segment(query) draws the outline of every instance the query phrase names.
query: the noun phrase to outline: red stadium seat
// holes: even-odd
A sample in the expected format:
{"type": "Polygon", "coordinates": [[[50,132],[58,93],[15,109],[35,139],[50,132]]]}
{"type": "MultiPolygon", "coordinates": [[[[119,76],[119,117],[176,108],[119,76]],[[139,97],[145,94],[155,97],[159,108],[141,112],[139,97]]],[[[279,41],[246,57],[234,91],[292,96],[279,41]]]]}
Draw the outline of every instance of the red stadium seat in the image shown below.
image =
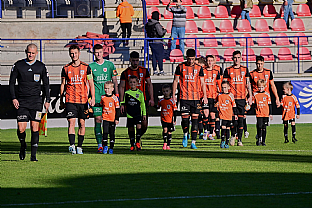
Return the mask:
{"type": "Polygon", "coordinates": [[[234,5],[231,11],[231,17],[234,18],[240,18],[242,10],[240,6],[238,5],[235,6],[234,5]]]}
{"type": "MultiPolygon", "coordinates": [[[[195,39],[185,39],[185,43],[187,47],[195,47],[195,39]]],[[[187,38],[197,38],[197,36],[193,34],[189,35],[188,34],[187,38]]],[[[199,46],[200,48],[200,43],[198,39],[197,39],[196,43],[198,48],[199,46]]]]}
{"type": "Polygon", "coordinates": [[[251,32],[251,27],[249,21],[246,19],[241,19],[239,20],[238,21],[238,22],[237,26],[238,32],[251,32]]]}
{"type": "MultiPolygon", "coordinates": [[[[300,36],[299,41],[299,45],[308,45],[309,43],[308,44],[308,39],[304,33],[300,32],[298,33],[296,33],[295,36],[300,36]]],[[[293,41],[295,44],[296,45],[298,45],[298,39],[299,38],[295,37],[294,36],[293,41]]]]}
{"type": "Polygon", "coordinates": [[[197,14],[198,18],[211,18],[211,14],[210,9],[206,6],[203,6],[199,7],[197,14]]]}
{"type": "Polygon", "coordinates": [[[170,53],[169,59],[170,57],[170,62],[183,62],[184,60],[182,52],[180,49],[173,49],[170,53]]]}
{"type": "Polygon", "coordinates": [[[196,56],[197,58],[201,57],[201,55],[199,49],[197,49],[196,52],[196,56]]]}
{"type": "Polygon", "coordinates": [[[280,13],[281,19],[284,15],[284,11],[282,6],[280,9],[280,13]]]}
{"type": "Polygon", "coordinates": [[[190,6],[185,6],[186,9],[187,7],[186,18],[187,19],[194,19],[195,18],[193,10],[190,6]]]}
{"type": "Polygon", "coordinates": [[[198,5],[209,5],[210,1],[209,3],[209,0],[195,0],[197,6],[198,5]]]}
{"type": "Polygon", "coordinates": [[[193,3],[193,1],[191,0],[182,0],[182,5],[192,5],[193,3]]]}
{"type": "Polygon", "coordinates": [[[226,32],[234,32],[233,26],[231,21],[229,20],[222,20],[220,23],[220,28],[219,26],[220,32],[228,33],[226,32]]]}
{"type": "MultiPolygon", "coordinates": [[[[246,46],[246,39],[245,38],[241,38],[239,42],[240,46],[246,46]]],[[[254,43],[252,38],[248,38],[248,46],[254,46],[254,43]]],[[[241,36],[242,37],[251,37],[251,35],[247,33],[246,33],[241,36]]]]}
{"type": "Polygon", "coordinates": [[[260,9],[257,5],[253,5],[253,8],[252,9],[249,13],[249,14],[251,18],[256,17],[261,17],[261,13],[260,9]]]}
{"type": "Polygon", "coordinates": [[[276,19],[273,24],[273,30],[276,31],[287,31],[287,26],[284,19],[276,19]]]}
{"type": "MultiPolygon", "coordinates": [[[[311,54],[309,50],[307,49],[309,48],[304,47],[300,47],[299,50],[299,60],[311,60],[311,54]]],[[[298,58],[298,53],[297,51],[296,57],[298,58]]]]}
{"type": "Polygon", "coordinates": [[[223,47],[230,47],[234,46],[235,48],[236,44],[236,43],[234,39],[232,34],[227,34],[222,37],[227,37],[226,39],[222,39],[222,40],[221,42],[223,47]]]}
{"type": "Polygon", "coordinates": [[[166,19],[173,19],[173,14],[172,13],[165,9],[163,15],[165,20],[166,19]]]}
{"type": "Polygon", "coordinates": [[[146,5],[159,5],[159,0],[146,0],[146,5]]]}
{"type": "Polygon", "coordinates": [[[284,48],[280,48],[278,52],[278,59],[281,60],[293,60],[293,58],[291,52],[289,48],[283,47],[284,48]]]}
{"type": "Polygon", "coordinates": [[[232,48],[228,48],[224,51],[224,55],[223,58],[226,62],[231,61],[232,61],[233,53],[235,50],[232,48]]]}
{"type": "Polygon", "coordinates": [[[228,18],[229,16],[228,17],[228,12],[226,7],[222,5],[220,5],[216,7],[214,14],[216,18],[228,18]]]}
{"type": "Polygon", "coordinates": [[[279,37],[275,38],[275,41],[276,45],[281,46],[286,45],[290,45],[289,39],[285,33],[279,33],[277,36],[279,37]],[[281,38],[281,36],[284,36],[288,38],[281,38]]]}
{"type": "Polygon", "coordinates": [[[167,24],[166,29],[168,33],[171,33],[172,25],[172,21],[169,21],[167,24]]]}
{"type": "MultiPolygon", "coordinates": [[[[204,39],[204,46],[207,47],[218,47],[218,44],[217,39],[204,39]]],[[[211,38],[215,38],[215,36],[213,34],[209,34],[204,37],[211,38]]]]}
{"type": "Polygon", "coordinates": [[[264,32],[269,31],[269,27],[267,21],[264,19],[259,19],[256,21],[255,28],[257,32],[264,32]]]}
{"type": "MultiPolygon", "coordinates": [[[[253,49],[249,48],[248,49],[248,61],[256,61],[256,56],[253,49]]],[[[247,61],[247,58],[246,49],[244,49],[242,55],[242,59],[243,61],[247,61]]]]}
{"type": "Polygon", "coordinates": [[[152,12],[156,11],[159,12],[159,19],[161,19],[161,14],[158,8],[156,7],[150,7],[148,10],[147,15],[149,20],[150,19],[151,19],[152,12]]]}
{"type": "Polygon", "coordinates": [[[311,13],[308,5],[306,4],[299,4],[297,7],[296,14],[299,16],[311,16],[311,13]]]}
{"type": "MultiPolygon", "coordinates": [[[[171,0],[162,0],[162,4],[164,5],[168,5],[170,1],[171,0]]],[[[175,5],[175,3],[170,5],[173,5],[171,6],[175,5]]]]}
{"type": "Polygon", "coordinates": [[[296,18],[292,20],[291,23],[291,30],[294,31],[305,31],[305,27],[302,19],[296,18]]]}
{"type": "Polygon", "coordinates": [[[206,53],[206,57],[208,55],[214,55],[216,57],[216,61],[220,61],[220,57],[217,50],[213,48],[209,48],[211,49],[207,49],[206,53]]]}
{"type": "Polygon", "coordinates": [[[202,32],[205,33],[215,33],[216,31],[216,29],[213,21],[211,20],[205,20],[202,25],[202,32]]]}
{"type": "Polygon", "coordinates": [[[266,37],[271,37],[266,33],[262,33],[261,35],[260,33],[258,40],[257,39],[258,46],[271,46],[272,44],[272,42],[270,38],[263,38],[266,37]]]}
{"type": "Polygon", "coordinates": [[[260,52],[260,55],[263,56],[265,61],[273,61],[275,60],[272,49],[267,47],[263,48],[262,48],[260,52]]]}
{"type": "Polygon", "coordinates": [[[187,20],[189,21],[186,21],[185,30],[186,33],[198,33],[198,29],[195,21],[191,20],[187,20]]]}
{"type": "Polygon", "coordinates": [[[264,17],[276,17],[277,13],[275,7],[271,4],[269,4],[265,6],[263,10],[263,13],[264,17]]]}

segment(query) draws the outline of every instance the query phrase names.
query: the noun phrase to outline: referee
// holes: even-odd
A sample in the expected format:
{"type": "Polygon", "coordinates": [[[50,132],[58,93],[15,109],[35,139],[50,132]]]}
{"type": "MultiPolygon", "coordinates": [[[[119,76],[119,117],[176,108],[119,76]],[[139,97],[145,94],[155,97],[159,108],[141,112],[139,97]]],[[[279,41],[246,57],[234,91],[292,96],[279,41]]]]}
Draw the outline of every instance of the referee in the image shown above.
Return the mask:
{"type": "Polygon", "coordinates": [[[21,144],[20,152],[19,154],[20,160],[24,160],[26,155],[26,150],[27,146],[25,141],[26,135],[26,131],[27,123],[30,119],[31,135],[31,161],[37,161],[36,156],[39,140],[39,123],[41,120],[42,107],[41,86],[41,81],[43,82],[44,92],[46,98],[44,106],[47,110],[50,105],[49,82],[48,71],[43,63],[35,59],[38,53],[36,44],[29,44],[25,51],[26,55],[26,59],[18,60],[13,66],[11,71],[9,84],[12,101],[14,106],[17,110],[17,122],[18,126],[17,135],[21,144]],[[17,94],[15,91],[15,87],[16,80],[18,81],[17,94]]]}

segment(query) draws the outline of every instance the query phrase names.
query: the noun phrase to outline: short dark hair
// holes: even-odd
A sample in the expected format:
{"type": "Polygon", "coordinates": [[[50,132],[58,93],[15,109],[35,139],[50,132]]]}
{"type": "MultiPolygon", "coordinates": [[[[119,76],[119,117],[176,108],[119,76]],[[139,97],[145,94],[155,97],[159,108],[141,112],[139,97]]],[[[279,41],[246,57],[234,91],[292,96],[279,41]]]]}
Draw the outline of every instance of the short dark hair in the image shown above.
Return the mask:
{"type": "Polygon", "coordinates": [[[198,64],[206,64],[205,59],[204,57],[199,57],[198,60],[198,64]]]}
{"type": "Polygon", "coordinates": [[[242,55],[240,54],[242,53],[238,50],[237,50],[233,52],[233,57],[238,54],[242,55]]]}
{"type": "Polygon", "coordinates": [[[136,51],[132,51],[130,54],[130,58],[139,58],[139,53],[136,51]]]}
{"type": "Polygon", "coordinates": [[[264,62],[264,57],[262,56],[256,56],[256,64],[259,60],[260,61],[264,62]]]}
{"type": "Polygon", "coordinates": [[[214,56],[212,55],[207,55],[206,58],[207,61],[208,59],[209,58],[215,59],[214,58],[214,56]]]}
{"type": "Polygon", "coordinates": [[[196,53],[194,49],[188,49],[186,53],[186,56],[189,57],[195,57],[196,55],[196,53]]]}
{"type": "Polygon", "coordinates": [[[171,89],[170,85],[166,84],[162,86],[162,89],[167,89],[167,88],[171,89]]]}
{"type": "Polygon", "coordinates": [[[227,80],[223,80],[221,84],[221,85],[226,84],[229,86],[230,86],[229,82],[227,80]]]}
{"type": "Polygon", "coordinates": [[[131,79],[135,79],[138,83],[138,77],[134,75],[131,75],[128,80],[129,82],[130,80],[131,79]]]}
{"type": "Polygon", "coordinates": [[[99,44],[95,44],[97,45],[94,45],[93,49],[93,53],[95,50],[102,49],[103,49],[103,46],[99,44]]]}
{"type": "Polygon", "coordinates": [[[74,44],[75,45],[71,45],[69,49],[69,51],[76,49],[79,51],[80,51],[80,49],[78,45],[74,44]]]}

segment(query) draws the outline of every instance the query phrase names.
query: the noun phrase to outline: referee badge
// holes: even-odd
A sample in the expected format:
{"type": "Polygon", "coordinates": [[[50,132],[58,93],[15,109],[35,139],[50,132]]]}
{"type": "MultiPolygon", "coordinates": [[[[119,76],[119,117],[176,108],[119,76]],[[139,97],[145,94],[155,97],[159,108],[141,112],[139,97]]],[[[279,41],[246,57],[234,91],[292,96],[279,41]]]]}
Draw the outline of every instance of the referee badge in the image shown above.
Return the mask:
{"type": "Polygon", "coordinates": [[[39,82],[40,80],[40,74],[34,74],[34,80],[35,82],[39,82]]]}

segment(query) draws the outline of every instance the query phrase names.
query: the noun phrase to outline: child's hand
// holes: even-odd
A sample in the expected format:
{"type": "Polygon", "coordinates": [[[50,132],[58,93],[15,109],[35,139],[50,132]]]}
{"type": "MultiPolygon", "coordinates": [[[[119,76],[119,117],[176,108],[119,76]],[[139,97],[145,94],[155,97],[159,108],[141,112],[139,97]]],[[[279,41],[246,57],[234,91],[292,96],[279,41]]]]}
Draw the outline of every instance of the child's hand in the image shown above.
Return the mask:
{"type": "Polygon", "coordinates": [[[124,106],[122,104],[120,108],[120,113],[123,114],[124,110],[124,106]]]}
{"type": "Polygon", "coordinates": [[[145,121],[146,120],[146,116],[143,116],[143,121],[145,121]]]}
{"type": "Polygon", "coordinates": [[[119,121],[117,120],[115,120],[115,125],[118,125],[119,123],[119,121]]]}
{"type": "Polygon", "coordinates": [[[238,121],[238,116],[237,115],[234,116],[236,121],[237,119],[238,121]]]}
{"type": "Polygon", "coordinates": [[[271,115],[269,115],[271,121],[272,119],[273,121],[273,116],[271,115]]]}
{"type": "Polygon", "coordinates": [[[296,118],[299,119],[300,117],[300,115],[297,115],[296,118]]]}
{"type": "Polygon", "coordinates": [[[176,122],[174,122],[174,125],[176,125],[176,122]]]}

